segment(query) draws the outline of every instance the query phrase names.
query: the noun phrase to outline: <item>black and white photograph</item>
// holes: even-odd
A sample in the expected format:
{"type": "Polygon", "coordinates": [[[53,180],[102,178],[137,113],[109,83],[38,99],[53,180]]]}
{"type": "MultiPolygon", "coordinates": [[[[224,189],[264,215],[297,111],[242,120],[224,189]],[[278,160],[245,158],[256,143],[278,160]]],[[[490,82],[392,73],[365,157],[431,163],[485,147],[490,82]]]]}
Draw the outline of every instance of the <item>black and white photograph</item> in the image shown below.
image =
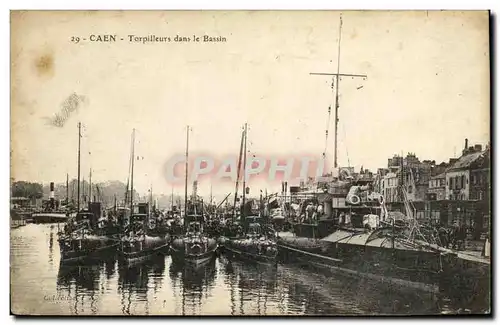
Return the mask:
{"type": "Polygon", "coordinates": [[[490,12],[486,10],[350,10],[39,10],[10,10],[10,314],[17,316],[418,316],[492,315],[492,233],[490,12]]]}

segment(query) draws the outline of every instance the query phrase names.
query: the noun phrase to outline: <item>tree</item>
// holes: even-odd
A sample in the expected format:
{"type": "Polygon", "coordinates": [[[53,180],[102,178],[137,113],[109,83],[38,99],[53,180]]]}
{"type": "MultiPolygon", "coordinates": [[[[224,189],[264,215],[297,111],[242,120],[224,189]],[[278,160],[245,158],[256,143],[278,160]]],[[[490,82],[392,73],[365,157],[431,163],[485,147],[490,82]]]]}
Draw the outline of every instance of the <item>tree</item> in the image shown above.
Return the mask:
{"type": "Polygon", "coordinates": [[[17,181],[12,184],[12,196],[15,197],[25,197],[31,199],[38,199],[43,197],[43,188],[41,184],[37,183],[28,182],[22,181],[17,181]]]}

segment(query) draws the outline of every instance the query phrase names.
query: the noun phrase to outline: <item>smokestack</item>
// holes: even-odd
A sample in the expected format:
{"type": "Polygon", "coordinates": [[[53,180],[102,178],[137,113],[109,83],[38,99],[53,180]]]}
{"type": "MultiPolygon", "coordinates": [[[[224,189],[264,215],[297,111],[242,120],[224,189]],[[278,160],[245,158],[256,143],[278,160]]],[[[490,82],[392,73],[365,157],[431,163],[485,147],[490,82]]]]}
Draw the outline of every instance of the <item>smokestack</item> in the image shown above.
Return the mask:
{"type": "Polygon", "coordinates": [[[467,151],[468,147],[468,140],[466,137],[465,142],[464,150],[465,148],[467,151]]]}
{"type": "Polygon", "coordinates": [[[51,182],[50,185],[50,199],[54,199],[55,198],[54,189],[54,182],[51,182]]]}

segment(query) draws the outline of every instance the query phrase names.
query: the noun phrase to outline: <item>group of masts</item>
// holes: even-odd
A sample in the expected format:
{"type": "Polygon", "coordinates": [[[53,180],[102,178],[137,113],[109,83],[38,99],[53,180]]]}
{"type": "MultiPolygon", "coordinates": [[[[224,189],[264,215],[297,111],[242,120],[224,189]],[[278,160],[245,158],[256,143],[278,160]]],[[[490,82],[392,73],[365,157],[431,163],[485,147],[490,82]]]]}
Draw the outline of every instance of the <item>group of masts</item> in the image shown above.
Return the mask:
{"type": "MultiPolygon", "coordinates": [[[[339,120],[338,116],[339,102],[339,85],[340,77],[363,78],[363,80],[367,78],[367,75],[355,74],[348,74],[340,73],[340,58],[341,48],[342,26],[342,16],[340,16],[337,61],[337,73],[328,73],[322,72],[309,74],[314,75],[333,76],[332,82],[334,86],[334,106],[335,110],[334,119],[334,127],[335,131],[334,138],[334,169],[338,168],[338,124],[339,120]]],[[[238,198],[239,180],[241,176],[242,162],[244,170],[246,167],[247,127],[247,123],[245,123],[242,133],[235,188],[234,202],[233,207],[235,212],[238,198]]],[[[130,169],[130,179],[127,185],[125,200],[125,204],[129,203],[131,211],[133,211],[134,193],[134,185],[135,129],[133,129],[132,134],[130,169]]],[[[189,134],[191,129],[188,124],[186,131],[185,174],[184,206],[187,210],[188,192],[188,179],[189,157],[189,134]]],[[[80,164],[81,158],[81,124],[79,121],[78,126],[78,158],[77,211],[80,211],[80,182],[81,168],[80,164]]],[[[242,202],[241,206],[245,206],[246,194],[246,171],[243,170],[243,185],[242,202]]],[[[328,142],[328,135],[329,121],[326,132],[326,139],[328,142]]],[[[326,159],[326,146],[322,158],[326,159]]],[[[92,170],[90,170],[90,181],[91,183],[92,170]]],[[[90,189],[89,197],[91,197],[92,186],[90,189]]],[[[172,207],[174,204],[172,192],[172,207]]],[[[67,192],[68,190],[68,180],[67,178],[67,192]]],[[[329,116],[331,111],[329,107],[329,116]]]]}

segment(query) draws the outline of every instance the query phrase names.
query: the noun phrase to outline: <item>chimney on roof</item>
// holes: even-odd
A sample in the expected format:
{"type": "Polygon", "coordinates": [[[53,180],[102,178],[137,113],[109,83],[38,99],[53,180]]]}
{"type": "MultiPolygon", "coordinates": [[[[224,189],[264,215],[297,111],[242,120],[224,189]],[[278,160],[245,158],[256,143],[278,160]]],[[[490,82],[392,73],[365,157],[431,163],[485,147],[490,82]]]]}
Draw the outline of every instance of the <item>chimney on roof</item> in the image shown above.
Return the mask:
{"type": "Polygon", "coordinates": [[[468,139],[466,138],[465,140],[465,144],[464,149],[468,149],[468,139]]]}
{"type": "Polygon", "coordinates": [[[474,150],[477,152],[481,152],[482,150],[482,146],[481,144],[477,144],[474,146],[474,150]]]}

